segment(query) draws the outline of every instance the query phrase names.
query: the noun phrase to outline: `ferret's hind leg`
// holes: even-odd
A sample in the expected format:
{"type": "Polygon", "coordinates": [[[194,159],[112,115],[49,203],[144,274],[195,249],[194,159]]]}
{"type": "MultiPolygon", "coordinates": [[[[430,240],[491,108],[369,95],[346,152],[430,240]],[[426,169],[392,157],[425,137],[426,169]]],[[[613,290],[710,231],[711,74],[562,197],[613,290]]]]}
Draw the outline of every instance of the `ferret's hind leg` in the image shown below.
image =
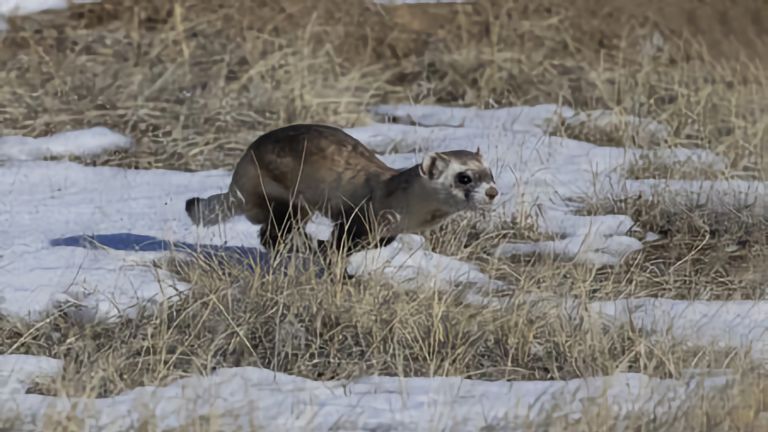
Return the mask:
{"type": "Polygon", "coordinates": [[[269,250],[273,250],[276,243],[276,229],[278,220],[283,225],[282,215],[279,211],[281,206],[274,206],[273,203],[268,203],[266,199],[260,199],[258,200],[250,200],[244,209],[243,214],[249,222],[255,225],[261,225],[260,230],[260,240],[265,249],[269,250]],[[274,209],[278,209],[278,215],[274,214],[274,209]]]}
{"type": "Polygon", "coordinates": [[[303,207],[298,205],[290,205],[284,200],[265,200],[259,205],[246,209],[245,214],[247,219],[252,223],[261,225],[260,232],[260,237],[262,245],[268,250],[273,251],[276,249],[280,241],[285,239],[296,230],[304,225],[309,218],[311,213],[303,207]]]}

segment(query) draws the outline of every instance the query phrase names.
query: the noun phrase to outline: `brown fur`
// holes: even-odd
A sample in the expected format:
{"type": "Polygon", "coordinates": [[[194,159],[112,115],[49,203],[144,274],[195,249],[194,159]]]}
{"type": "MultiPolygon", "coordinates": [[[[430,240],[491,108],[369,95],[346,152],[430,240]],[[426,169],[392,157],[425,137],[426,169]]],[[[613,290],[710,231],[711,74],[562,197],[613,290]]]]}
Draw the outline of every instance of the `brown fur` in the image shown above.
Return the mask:
{"type": "MultiPolygon", "coordinates": [[[[446,194],[440,177],[452,163],[472,168],[477,181],[492,183],[493,177],[483,164],[479,154],[461,150],[434,154],[427,157],[423,163],[402,171],[395,170],[379,160],[373,152],[353,137],[335,127],[311,124],[296,124],[273,130],[261,136],[251,144],[236,166],[228,192],[205,198],[190,198],[186,204],[186,211],[194,223],[205,225],[215,224],[242,213],[250,222],[261,225],[261,238],[265,247],[274,248],[279,237],[304,224],[315,210],[338,223],[335,245],[340,246],[345,242],[356,246],[367,240],[379,241],[379,245],[389,243],[399,232],[416,231],[433,226],[460,209],[447,201],[456,197],[446,194]],[[383,231],[372,235],[377,226],[383,231]]],[[[464,192],[469,203],[472,189],[464,192]]]]}

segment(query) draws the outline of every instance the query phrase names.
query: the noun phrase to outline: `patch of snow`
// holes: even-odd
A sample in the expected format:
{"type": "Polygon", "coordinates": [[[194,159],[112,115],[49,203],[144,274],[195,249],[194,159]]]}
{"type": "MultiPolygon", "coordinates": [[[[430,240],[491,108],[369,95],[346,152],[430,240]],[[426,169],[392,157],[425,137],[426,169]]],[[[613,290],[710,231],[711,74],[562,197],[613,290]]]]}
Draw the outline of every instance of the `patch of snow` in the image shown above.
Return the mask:
{"type": "Polygon", "coordinates": [[[432,105],[379,105],[371,109],[372,116],[379,121],[390,120],[397,123],[430,127],[435,126],[446,126],[458,128],[470,128],[493,129],[520,132],[540,132],[556,118],[565,117],[570,117],[575,114],[572,109],[554,104],[545,104],[534,106],[507,107],[487,110],[477,108],[447,107],[432,105]]]}
{"type": "Polygon", "coordinates": [[[21,136],[10,136],[0,137],[0,160],[35,160],[47,157],[59,157],[71,155],[76,156],[91,156],[111,150],[125,150],[131,146],[131,139],[123,135],[102,127],[96,127],[89,129],[63,132],[45,137],[36,138],[21,136]]]}
{"type": "Polygon", "coordinates": [[[400,236],[387,247],[359,252],[351,255],[348,260],[347,272],[352,275],[365,276],[374,274],[385,277],[401,286],[406,286],[416,289],[424,289],[435,285],[449,289],[459,284],[469,284],[485,288],[497,289],[504,287],[504,284],[489,277],[476,266],[457,259],[434,253],[427,250],[424,246],[424,238],[417,235],[405,234],[400,236]]]}
{"type": "Polygon", "coordinates": [[[53,310],[68,309],[71,315],[83,322],[106,321],[132,315],[140,303],[146,304],[156,297],[159,301],[187,288],[187,284],[176,281],[167,271],[152,268],[152,258],[161,258],[160,254],[145,253],[140,255],[121,251],[97,250],[69,247],[52,248],[46,245],[38,248],[18,245],[4,250],[0,270],[0,314],[33,322],[41,320],[53,310]]]}
{"type": "Polygon", "coordinates": [[[7,18],[13,16],[17,16],[28,15],[47,10],[59,10],[68,8],[71,4],[80,4],[97,3],[101,0],[0,0],[0,35],[9,29],[7,18]]]}
{"type": "Polygon", "coordinates": [[[101,0],[0,0],[0,16],[13,16],[28,15],[47,10],[58,10],[65,9],[74,4],[80,4],[97,3],[101,0]]]}
{"type": "Polygon", "coordinates": [[[586,216],[574,215],[557,209],[539,205],[534,220],[539,231],[560,237],[554,240],[535,242],[513,243],[504,243],[498,246],[495,252],[496,257],[507,257],[515,255],[524,255],[539,254],[562,260],[566,259],[581,263],[602,266],[610,266],[620,264],[628,255],[643,248],[642,242],[625,234],[639,231],[630,217],[623,215],[606,215],[586,216]]]}
{"type": "MultiPolygon", "coordinates": [[[[187,284],[177,281],[167,272],[152,266],[152,260],[168,255],[160,252],[139,252],[73,247],[50,247],[51,240],[76,235],[132,232],[161,239],[167,238],[192,243],[226,244],[228,240],[251,246],[259,246],[258,231],[243,218],[236,219],[220,227],[198,229],[190,224],[184,211],[184,199],[195,195],[219,192],[227,187],[231,173],[223,171],[192,173],[161,170],[144,171],[105,167],[91,168],[65,161],[12,161],[0,166],[0,313],[7,317],[36,321],[57,308],[67,307],[72,316],[85,321],[118,319],[133,314],[140,305],[162,301],[187,289],[187,284]]],[[[0,138],[0,150],[4,156],[23,160],[51,155],[93,154],[99,151],[130,146],[130,139],[104,128],[93,128],[34,139],[0,138]]]]}
{"type": "Polygon", "coordinates": [[[613,266],[619,264],[632,253],[641,250],[643,246],[639,240],[626,236],[601,235],[574,236],[559,240],[554,240],[529,243],[505,243],[498,246],[495,252],[496,257],[507,257],[515,255],[530,255],[534,254],[548,256],[562,260],[569,259],[579,263],[600,266],[613,266]]]}
{"type": "Polygon", "coordinates": [[[549,207],[542,205],[538,205],[535,209],[538,216],[537,219],[540,224],[538,228],[540,232],[567,237],[585,235],[593,233],[603,233],[612,234],[627,233],[633,231],[639,231],[636,227],[635,223],[629,216],[623,215],[600,215],[588,216],[576,215],[554,208],[549,207]]]}
{"type": "Polygon", "coordinates": [[[192,226],[184,210],[184,199],[195,195],[219,192],[227,187],[230,173],[222,171],[191,173],[162,170],[131,170],[108,167],[88,167],[65,161],[10,162],[0,168],[0,300],[0,312],[16,318],[37,320],[56,305],[71,302],[78,317],[117,319],[116,311],[130,315],[138,303],[145,303],[150,299],[160,301],[188,288],[186,284],[176,281],[166,272],[151,266],[151,260],[165,255],[160,253],[86,249],[79,247],[51,247],[50,240],[75,235],[92,234],[131,233],[192,243],[225,244],[229,242],[249,246],[259,246],[258,231],[243,218],[237,218],[221,226],[203,229],[192,226]]]}
{"type": "Polygon", "coordinates": [[[624,300],[597,302],[589,304],[588,309],[593,316],[613,324],[631,324],[636,328],[649,334],[672,338],[683,344],[694,347],[719,347],[725,349],[749,350],[753,358],[761,362],[768,360],[768,301],[698,301],[651,298],[633,298],[624,300]]]}
{"type": "Polygon", "coordinates": [[[59,376],[63,370],[63,361],[45,357],[29,355],[0,355],[0,399],[11,397],[17,397],[24,394],[31,384],[36,382],[48,379],[53,379],[59,376]]]}
{"type": "Polygon", "coordinates": [[[666,205],[672,207],[680,206],[691,207],[699,207],[717,211],[727,211],[731,209],[747,210],[762,216],[768,216],[768,199],[766,195],[767,186],[765,182],[738,180],[666,180],[645,179],[641,180],[627,180],[620,189],[612,191],[607,191],[609,195],[617,197],[643,196],[660,200],[666,205]]]}
{"type": "Polygon", "coordinates": [[[639,374],[621,373],[610,376],[558,381],[493,382],[449,377],[420,378],[368,377],[351,381],[314,381],[258,368],[241,367],[221,369],[206,377],[200,376],[181,379],[163,387],[140,387],[109,398],[93,399],[54,397],[28,394],[0,395],[0,423],[16,422],[17,430],[33,430],[57,416],[86,421],[96,430],[127,430],[141,424],[151,424],[160,431],[181,428],[209,419],[221,430],[248,430],[252,429],[285,430],[477,430],[488,425],[510,430],[528,430],[532,427],[545,427],[551,422],[576,421],[587,412],[599,409],[611,420],[671,415],[684,409],[704,391],[715,392],[725,389],[735,381],[728,373],[711,376],[696,375],[684,380],[658,379],[639,374]]]}

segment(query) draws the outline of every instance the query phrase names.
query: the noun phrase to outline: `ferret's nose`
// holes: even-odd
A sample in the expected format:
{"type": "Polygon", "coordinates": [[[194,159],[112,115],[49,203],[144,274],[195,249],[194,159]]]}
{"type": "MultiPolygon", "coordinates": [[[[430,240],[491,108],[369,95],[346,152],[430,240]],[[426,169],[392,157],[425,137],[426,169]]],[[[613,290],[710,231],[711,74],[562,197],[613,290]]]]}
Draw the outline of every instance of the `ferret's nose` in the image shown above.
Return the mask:
{"type": "Polygon", "coordinates": [[[493,186],[486,188],[485,194],[489,200],[493,200],[497,197],[498,193],[498,190],[493,186]]]}

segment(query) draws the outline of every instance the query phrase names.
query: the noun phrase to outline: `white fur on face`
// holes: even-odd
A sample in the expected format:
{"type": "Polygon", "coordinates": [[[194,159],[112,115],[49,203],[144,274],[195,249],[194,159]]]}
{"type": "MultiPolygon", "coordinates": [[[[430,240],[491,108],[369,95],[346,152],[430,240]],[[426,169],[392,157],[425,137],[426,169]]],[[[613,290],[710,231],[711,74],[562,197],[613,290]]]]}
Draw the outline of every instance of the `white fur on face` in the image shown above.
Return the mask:
{"type": "Polygon", "coordinates": [[[486,191],[491,187],[496,188],[495,183],[485,181],[477,182],[475,172],[487,169],[481,162],[463,163],[451,159],[443,169],[438,177],[432,181],[441,184],[440,192],[444,194],[443,199],[458,209],[467,209],[477,207],[486,207],[491,205],[492,201],[486,194],[486,191]],[[466,187],[459,187],[456,183],[456,176],[462,172],[466,172],[471,175],[474,181],[466,187]],[[467,189],[472,190],[467,197],[467,189]]]}

